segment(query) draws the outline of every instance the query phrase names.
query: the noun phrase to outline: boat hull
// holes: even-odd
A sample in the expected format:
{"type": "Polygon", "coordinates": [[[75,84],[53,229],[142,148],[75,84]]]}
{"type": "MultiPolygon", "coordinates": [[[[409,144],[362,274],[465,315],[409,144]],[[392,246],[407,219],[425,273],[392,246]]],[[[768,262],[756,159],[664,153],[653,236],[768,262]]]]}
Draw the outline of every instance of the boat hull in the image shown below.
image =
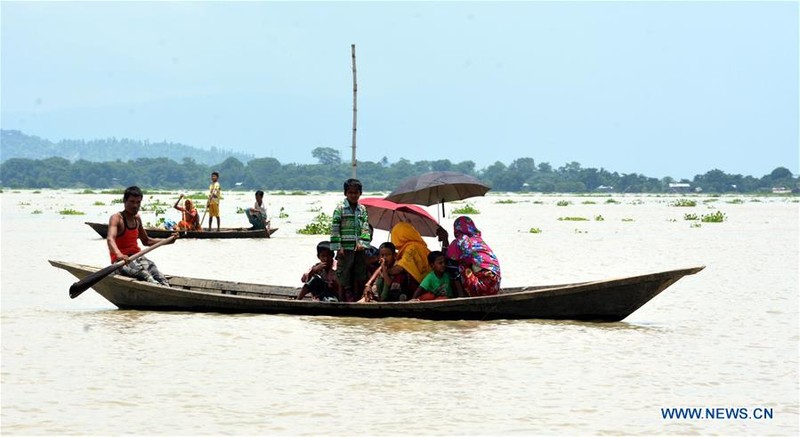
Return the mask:
{"type": "MultiPolygon", "coordinates": [[[[171,287],[150,284],[120,275],[112,275],[94,285],[94,290],[120,309],[134,310],[285,314],[324,316],[382,318],[389,317],[402,317],[436,320],[555,319],[609,322],[621,321],[682,277],[700,272],[702,266],[624,278],[551,286],[524,287],[505,289],[498,295],[490,296],[419,302],[355,303],[330,303],[311,300],[293,300],[298,288],[171,276],[167,276],[171,287]]],[[[97,267],[50,260],[51,265],[66,270],[79,279],[97,271],[97,267]]]]}
{"type": "MultiPolygon", "coordinates": [[[[278,230],[278,228],[270,228],[268,235],[265,229],[253,230],[246,228],[221,228],[220,231],[180,231],[180,238],[207,239],[229,239],[252,238],[268,238],[278,230]]],[[[154,228],[146,228],[147,233],[150,237],[157,238],[167,238],[176,231],[154,228]]],[[[108,224],[89,222],[85,222],[103,238],[106,238],[108,230],[108,224]]]]}

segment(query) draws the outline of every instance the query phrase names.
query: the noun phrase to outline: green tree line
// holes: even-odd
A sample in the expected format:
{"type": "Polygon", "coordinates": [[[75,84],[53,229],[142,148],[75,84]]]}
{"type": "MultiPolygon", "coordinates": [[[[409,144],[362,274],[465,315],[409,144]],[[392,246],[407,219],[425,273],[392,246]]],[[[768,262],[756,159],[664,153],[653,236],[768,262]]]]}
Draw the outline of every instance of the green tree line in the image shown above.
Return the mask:
{"type": "MultiPolygon", "coordinates": [[[[311,153],[319,160],[317,164],[282,164],[274,158],[256,158],[245,163],[232,156],[215,165],[200,164],[191,158],[184,158],[179,162],[169,158],[141,158],[125,161],[91,162],[84,160],[71,161],[61,157],[38,159],[12,158],[0,164],[0,185],[7,188],[118,188],[136,184],[147,189],[206,189],[211,171],[220,171],[222,186],[229,190],[305,190],[340,191],[343,181],[352,175],[351,163],[343,163],[334,148],[317,148],[311,153]]],[[[362,161],[357,162],[357,176],[363,183],[366,191],[392,191],[404,178],[432,171],[454,171],[474,176],[491,186],[493,191],[524,192],[562,192],[569,193],[596,192],[659,193],[672,191],[671,183],[688,183],[691,190],[712,193],[740,192],[745,193],[771,192],[775,186],[797,191],[800,180],[784,167],[778,167],[768,174],[758,177],[730,174],[714,169],[688,180],[675,180],[669,177],[658,179],[635,173],[623,174],[595,168],[584,168],[575,161],[554,169],[548,162],[535,163],[533,158],[518,158],[508,165],[498,161],[484,169],[476,170],[473,160],[456,163],[445,160],[411,162],[405,158],[391,164],[385,158],[378,162],[362,161]]]]}

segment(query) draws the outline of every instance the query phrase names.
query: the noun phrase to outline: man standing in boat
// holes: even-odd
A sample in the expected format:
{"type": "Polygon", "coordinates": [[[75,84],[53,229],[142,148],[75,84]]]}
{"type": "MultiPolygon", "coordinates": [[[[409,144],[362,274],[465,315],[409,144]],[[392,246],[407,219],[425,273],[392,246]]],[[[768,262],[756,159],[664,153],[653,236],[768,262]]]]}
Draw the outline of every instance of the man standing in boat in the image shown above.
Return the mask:
{"type": "Polygon", "coordinates": [[[130,261],[129,257],[141,251],[136,239],[140,240],[146,246],[151,246],[157,243],[162,239],[149,238],[143,226],[139,212],[144,195],[138,186],[131,186],[126,189],[123,195],[124,210],[110,216],[107,238],[106,237],[112,263],[122,260],[126,262],[119,270],[122,274],[140,280],[163,285],[169,287],[169,283],[159,271],[156,265],[146,257],[142,256],[130,261]]]}

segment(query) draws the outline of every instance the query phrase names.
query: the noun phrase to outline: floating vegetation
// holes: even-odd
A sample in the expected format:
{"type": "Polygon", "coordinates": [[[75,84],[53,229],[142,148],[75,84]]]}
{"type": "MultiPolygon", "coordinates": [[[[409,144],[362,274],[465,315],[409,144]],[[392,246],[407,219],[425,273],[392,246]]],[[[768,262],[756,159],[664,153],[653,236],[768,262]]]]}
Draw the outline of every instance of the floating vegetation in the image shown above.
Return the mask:
{"type": "Polygon", "coordinates": [[[283,207],[281,207],[280,210],[279,215],[278,217],[282,219],[287,218],[290,216],[285,212],[285,208],[283,207]]]}
{"type": "MultiPolygon", "coordinates": [[[[631,218],[622,218],[621,221],[624,222],[634,222],[635,220],[631,218]]],[[[677,221],[674,219],[670,220],[673,221],[677,221]]]]}
{"type": "Polygon", "coordinates": [[[23,202],[21,201],[17,203],[19,204],[17,205],[22,206],[30,206],[30,202],[23,202]]]}
{"type": "Polygon", "coordinates": [[[725,203],[732,204],[743,204],[744,202],[743,200],[739,198],[735,198],[735,199],[730,200],[725,203]]]}
{"type": "Polygon", "coordinates": [[[310,194],[304,191],[293,191],[288,195],[297,196],[304,196],[308,194],[310,194]]]}
{"type": "Polygon", "coordinates": [[[331,231],[331,217],[324,213],[321,213],[315,217],[312,222],[303,228],[297,230],[297,233],[307,235],[330,235],[331,231]]]}
{"type": "Polygon", "coordinates": [[[66,208],[59,211],[59,214],[64,215],[85,215],[85,213],[80,211],[69,208],[66,208]]]}
{"type": "Polygon", "coordinates": [[[111,204],[121,204],[125,202],[120,198],[116,198],[118,199],[113,199],[111,202],[111,204]]]}
{"type": "Polygon", "coordinates": [[[560,217],[559,216],[558,221],[588,221],[588,219],[583,217],[560,217]]]}
{"type": "Polygon", "coordinates": [[[585,201],[583,201],[582,204],[587,205],[593,205],[597,203],[595,201],[587,200],[585,201]]]}
{"type": "Polygon", "coordinates": [[[583,234],[588,233],[588,231],[582,230],[575,228],[574,231],[574,233],[579,234],[583,234]]]}
{"type": "Polygon", "coordinates": [[[754,198],[749,201],[751,202],[760,202],[758,203],[762,202],[761,200],[757,198],[754,198]]]}
{"type": "Polygon", "coordinates": [[[96,201],[92,204],[95,206],[105,206],[105,203],[101,201],[96,201]]]}
{"type": "Polygon", "coordinates": [[[669,206],[678,207],[694,207],[697,205],[696,201],[688,199],[682,198],[678,199],[673,202],[669,204],[669,206]]]}
{"type": "Polygon", "coordinates": [[[695,222],[690,225],[690,228],[699,228],[701,227],[701,223],[697,222],[695,222]]]}
{"type": "Polygon", "coordinates": [[[529,233],[537,234],[542,233],[542,230],[540,228],[536,227],[532,227],[531,229],[530,227],[529,233]]]}
{"type": "MultiPolygon", "coordinates": [[[[35,194],[41,194],[41,191],[40,190],[36,190],[31,193],[35,194]]],[[[0,193],[2,193],[2,190],[0,190],[0,193]]]]}
{"type": "Polygon", "coordinates": [[[716,202],[720,199],[717,198],[711,198],[709,199],[702,200],[704,204],[716,202]]]}
{"type": "Polygon", "coordinates": [[[480,211],[475,208],[471,203],[466,203],[463,207],[457,208],[455,208],[451,210],[451,214],[480,214],[480,211]]]}
{"type": "Polygon", "coordinates": [[[532,201],[533,204],[544,204],[544,202],[543,201],[535,200],[537,201],[532,201]]]}
{"type": "Polygon", "coordinates": [[[707,223],[718,223],[725,222],[726,218],[725,214],[720,211],[714,212],[716,213],[702,215],[700,221],[707,223]]]}
{"type": "Polygon", "coordinates": [[[36,209],[30,214],[41,214],[44,212],[40,211],[42,210],[36,209]]]}
{"type": "Polygon", "coordinates": [[[606,204],[619,204],[620,202],[613,199],[614,198],[610,198],[605,201],[606,204]]]}
{"type": "Polygon", "coordinates": [[[320,212],[322,211],[322,207],[320,206],[318,207],[313,207],[308,210],[310,212],[320,212]]]}
{"type": "Polygon", "coordinates": [[[511,199],[502,199],[504,200],[499,200],[494,203],[498,204],[513,204],[517,203],[517,202],[511,199]]]}
{"type": "Polygon", "coordinates": [[[635,199],[630,202],[631,205],[640,205],[644,204],[644,201],[640,199],[635,199]]]}
{"type": "Polygon", "coordinates": [[[697,220],[700,218],[696,215],[698,214],[690,213],[689,213],[684,215],[684,220],[697,220]]]}
{"type": "Polygon", "coordinates": [[[570,201],[564,200],[560,200],[555,204],[558,206],[568,206],[572,203],[570,201]]]}
{"type": "Polygon", "coordinates": [[[603,221],[605,220],[602,215],[598,215],[595,217],[595,221],[603,221]]]}
{"type": "Polygon", "coordinates": [[[237,207],[236,210],[236,214],[244,214],[245,212],[245,208],[239,207],[237,207]]]}
{"type": "Polygon", "coordinates": [[[79,194],[95,194],[95,192],[93,190],[89,189],[85,189],[78,193],[79,194]]]}
{"type": "Polygon", "coordinates": [[[121,189],[116,189],[104,190],[99,193],[103,194],[116,194],[120,195],[124,194],[125,189],[123,188],[119,188],[121,189]]]}

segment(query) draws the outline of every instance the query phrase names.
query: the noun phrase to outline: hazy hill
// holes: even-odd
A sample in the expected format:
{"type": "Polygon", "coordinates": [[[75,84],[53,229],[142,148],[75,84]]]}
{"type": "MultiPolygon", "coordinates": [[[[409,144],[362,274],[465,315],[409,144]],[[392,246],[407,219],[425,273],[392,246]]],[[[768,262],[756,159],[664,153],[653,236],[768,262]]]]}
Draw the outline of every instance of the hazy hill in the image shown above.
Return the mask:
{"type": "Polygon", "coordinates": [[[184,157],[192,158],[198,163],[209,165],[219,164],[229,157],[234,157],[245,164],[255,156],[212,147],[210,151],[178,143],[160,142],[155,143],[124,138],[120,139],[114,138],[95,140],[62,140],[55,143],[35,136],[27,135],[17,130],[0,130],[0,163],[12,158],[42,159],[53,157],[61,157],[71,161],[84,160],[94,162],[102,162],[120,160],[124,162],[141,158],[152,158],[165,157],[181,162],[184,157]]]}

